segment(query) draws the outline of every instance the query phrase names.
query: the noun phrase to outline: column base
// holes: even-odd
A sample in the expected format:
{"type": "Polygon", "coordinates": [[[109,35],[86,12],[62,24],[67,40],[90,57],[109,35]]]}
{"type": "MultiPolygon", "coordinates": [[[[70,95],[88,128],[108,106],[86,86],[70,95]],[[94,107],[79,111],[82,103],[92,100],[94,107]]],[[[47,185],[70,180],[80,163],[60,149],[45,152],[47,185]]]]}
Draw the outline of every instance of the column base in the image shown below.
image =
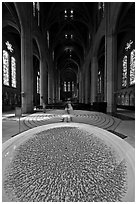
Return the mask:
{"type": "Polygon", "coordinates": [[[117,112],[116,111],[116,107],[113,105],[107,105],[107,113],[110,114],[117,112]]]}
{"type": "Polygon", "coordinates": [[[29,104],[25,104],[24,107],[22,104],[22,113],[33,113],[34,112],[34,108],[33,105],[29,104]]]}

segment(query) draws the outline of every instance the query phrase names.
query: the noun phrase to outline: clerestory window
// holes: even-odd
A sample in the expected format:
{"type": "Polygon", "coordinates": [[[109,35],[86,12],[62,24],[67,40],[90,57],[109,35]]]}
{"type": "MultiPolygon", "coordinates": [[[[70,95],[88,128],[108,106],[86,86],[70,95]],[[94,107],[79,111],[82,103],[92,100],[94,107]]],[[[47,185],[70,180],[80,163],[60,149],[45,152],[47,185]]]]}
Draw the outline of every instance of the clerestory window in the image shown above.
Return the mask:
{"type": "Polygon", "coordinates": [[[37,19],[38,27],[40,24],[40,3],[38,2],[33,2],[33,16],[37,19]]]}

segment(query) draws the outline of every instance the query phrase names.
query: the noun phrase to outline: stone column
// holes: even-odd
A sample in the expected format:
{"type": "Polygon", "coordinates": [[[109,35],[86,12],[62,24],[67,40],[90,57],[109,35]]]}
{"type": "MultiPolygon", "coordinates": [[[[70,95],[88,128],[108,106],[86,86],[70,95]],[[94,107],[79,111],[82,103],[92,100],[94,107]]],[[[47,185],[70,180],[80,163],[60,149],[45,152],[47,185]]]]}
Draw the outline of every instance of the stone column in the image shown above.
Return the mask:
{"type": "Polygon", "coordinates": [[[84,71],[82,71],[82,75],[81,79],[82,85],[82,103],[85,103],[85,76],[84,71]]]}
{"type": "Polygon", "coordinates": [[[33,101],[34,105],[38,105],[37,102],[37,70],[34,66],[33,69],[33,101]]]}
{"type": "Polygon", "coordinates": [[[86,71],[85,80],[85,103],[88,104],[90,99],[90,78],[89,73],[90,75],[89,68],[87,67],[88,70],[86,71]]]}
{"type": "Polygon", "coordinates": [[[97,84],[98,70],[98,64],[97,57],[95,56],[93,56],[91,66],[91,104],[92,106],[94,101],[95,102],[96,101],[97,91],[97,84]]]}
{"type": "Polygon", "coordinates": [[[58,84],[58,75],[57,70],[54,70],[53,75],[54,79],[53,77],[53,84],[54,82],[53,89],[53,102],[54,104],[57,100],[58,94],[58,88],[57,90],[58,84]]]}
{"type": "Polygon", "coordinates": [[[32,48],[33,50],[32,41],[32,12],[31,7],[27,7],[29,8],[25,11],[26,15],[26,19],[29,19],[29,21],[25,21],[21,31],[21,87],[22,105],[22,112],[25,113],[29,113],[33,111],[33,55],[32,48]]]}
{"type": "Polygon", "coordinates": [[[112,113],[116,111],[115,93],[115,85],[117,82],[115,75],[116,74],[117,66],[117,39],[116,35],[110,34],[111,35],[107,35],[106,40],[106,44],[107,48],[106,53],[106,57],[107,73],[107,97],[106,95],[107,101],[107,111],[108,113],[112,113]],[[116,83],[115,81],[116,79],[116,83]]]}
{"type": "Polygon", "coordinates": [[[48,103],[51,104],[53,103],[54,93],[54,82],[53,73],[54,72],[50,71],[48,73],[48,103]]]}
{"type": "Polygon", "coordinates": [[[84,83],[85,81],[84,85],[86,86],[84,86],[85,98],[85,104],[87,104],[88,96],[88,76],[87,72],[89,72],[85,69],[86,70],[85,77],[84,83]]]}
{"type": "Polygon", "coordinates": [[[74,80],[74,93],[76,89],[76,94],[74,94],[78,97],[76,99],[78,103],[79,101],[79,74],[77,72],[77,78],[75,82],[74,80]]]}
{"type": "Polygon", "coordinates": [[[56,89],[57,87],[57,100],[59,103],[60,99],[60,71],[58,69],[58,74],[57,78],[58,78],[57,85],[56,89]]]}
{"type": "Polygon", "coordinates": [[[40,64],[40,105],[43,106],[43,102],[45,104],[47,104],[47,94],[48,88],[47,73],[47,64],[45,58],[46,57],[41,57],[40,64]]]}
{"type": "Polygon", "coordinates": [[[83,102],[82,101],[82,83],[81,76],[81,72],[79,70],[79,83],[78,81],[79,85],[79,103],[83,102]]]}

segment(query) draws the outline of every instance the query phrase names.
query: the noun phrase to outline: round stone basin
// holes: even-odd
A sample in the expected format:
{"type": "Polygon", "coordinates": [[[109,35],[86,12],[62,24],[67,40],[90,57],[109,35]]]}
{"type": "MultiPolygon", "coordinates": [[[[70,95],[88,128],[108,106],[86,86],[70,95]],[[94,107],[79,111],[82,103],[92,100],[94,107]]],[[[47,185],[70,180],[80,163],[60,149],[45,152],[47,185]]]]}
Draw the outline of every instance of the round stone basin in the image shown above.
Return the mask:
{"type": "Polygon", "coordinates": [[[9,140],[3,144],[2,165],[2,188],[3,202],[83,202],[134,202],[135,198],[135,169],[134,165],[135,161],[135,149],[122,139],[107,131],[93,126],[80,123],[58,123],[38,127],[25,132],[9,140]]]}

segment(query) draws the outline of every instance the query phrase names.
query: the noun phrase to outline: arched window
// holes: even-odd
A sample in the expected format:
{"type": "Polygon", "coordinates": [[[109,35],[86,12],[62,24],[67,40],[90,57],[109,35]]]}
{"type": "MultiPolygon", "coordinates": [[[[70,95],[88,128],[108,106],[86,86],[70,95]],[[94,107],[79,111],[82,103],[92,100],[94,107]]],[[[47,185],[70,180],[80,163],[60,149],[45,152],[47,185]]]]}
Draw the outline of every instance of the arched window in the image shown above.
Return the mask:
{"type": "Polygon", "coordinates": [[[36,14],[36,4],[37,3],[33,2],[33,16],[37,15],[36,14]]]}
{"type": "Polygon", "coordinates": [[[70,82],[68,82],[68,92],[70,92],[70,82]]]}
{"type": "Polygon", "coordinates": [[[37,76],[37,92],[39,95],[40,91],[40,73],[38,71],[37,76]]]}
{"type": "Polygon", "coordinates": [[[127,85],[127,56],[124,56],[123,60],[123,64],[122,77],[122,87],[128,86],[127,85]]]}
{"type": "Polygon", "coordinates": [[[98,75],[98,93],[101,93],[101,88],[102,90],[101,83],[102,83],[101,72],[99,70],[98,75]]]}
{"type": "Polygon", "coordinates": [[[101,21],[104,17],[104,14],[105,6],[104,2],[98,2],[98,23],[99,25],[101,21]]]}
{"type": "Polygon", "coordinates": [[[3,50],[3,84],[9,86],[9,55],[7,51],[5,50],[3,50]]]}
{"type": "Polygon", "coordinates": [[[7,48],[3,50],[3,85],[12,86],[10,87],[16,88],[17,84],[15,83],[17,82],[16,77],[16,60],[14,56],[14,50],[12,44],[8,43],[10,42],[8,41],[5,42],[6,47],[4,48],[7,48]]]}
{"type": "Polygon", "coordinates": [[[74,82],[72,82],[72,90],[74,93],[74,82]]]}
{"type": "Polygon", "coordinates": [[[11,82],[12,87],[16,88],[16,61],[14,57],[11,57],[11,78],[12,84],[11,82]]]}
{"type": "Polygon", "coordinates": [[[98,2],[98,10],[101,10],[102,11],[102,15],[104,15],[104,2],[98,2]]]}
{"type": "Polygon", "coordinates": [[[135,49],[133,49],[130,54],[130,85],[135,84],[135,49]]]}
{"type": "Polygon", "coordinates": [[[68,20],[73,20],[74,16],[74,10],[72,9],[68,9],[66,10],[65,8],[64,13],[64,18],[65,20],[70,19],[68,20]]]}
{"type": "Polygon", "coordinates": [[[125,54],[123,58],[122,67],[122,86],[123,88],[128,86],[131,85],[135,84],[135,55],[134,42],[131,40],[130,40],[126,43],[125,50],[125,54]]]}
{"type": "Polygon", "coordinates": [[[64,92],[68,91],[67,90],[66,86],[66,82],[64,82],[64,92]]]}
{"type": "Polygon", "coordinates": [[[40,3],[38,2],[33,2],[33,16],[37,18],[38,27],[40,24],[40,3]]]}

